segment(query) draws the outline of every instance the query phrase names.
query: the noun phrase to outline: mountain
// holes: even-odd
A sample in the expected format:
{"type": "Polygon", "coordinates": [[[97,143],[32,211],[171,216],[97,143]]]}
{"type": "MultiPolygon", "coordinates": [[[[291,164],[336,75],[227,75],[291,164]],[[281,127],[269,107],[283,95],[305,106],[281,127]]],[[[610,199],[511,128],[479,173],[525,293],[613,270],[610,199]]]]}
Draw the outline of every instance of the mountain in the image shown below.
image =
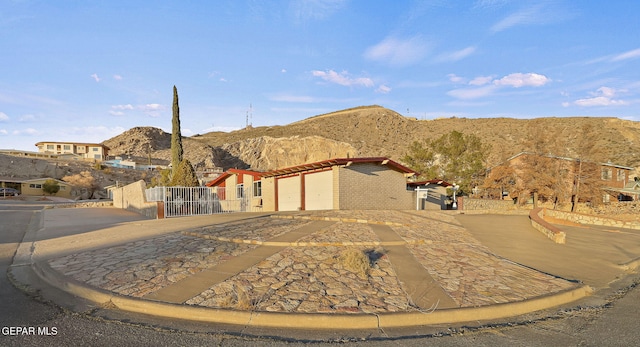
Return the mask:
{"type": "MultiPolygon", "coordinates": [[[[413,141],[436,138],[453,130],[475,135],[493,147],[488,160],[489,165],[497,164],[509,156],[528,149],[524,143],[531,134],[556,130],[561,140],[566,141],[581,135],[583,125],[590,124],[593,130],[598,133],[598,145],[606,155],[604,159],[623,166],[640,167],[640,123],[611,117],[604,118],[584,117],[520,119],[504,118],[487,118],[471,119],[454,117],[431,120],[421,120],[403,116],[395,111],[376,105],[353,108],[316,116],[283,126],[248,127],[234,132],[212,132],[183,139],[185,156],[196,165],[245,168],[267,170],[337,157],[372,156],[386,156],[400,161],[407,152],[407,148],[413,141]]],[[[134,128],[103,143],[111,148],[110,154],[147,158],[149,150],[152,157],[170,161],[170,134],[154,128],[134,128]]],[[[555,155],[570,156],[576,151],[569,140],[566,148],[555,155]]]]}

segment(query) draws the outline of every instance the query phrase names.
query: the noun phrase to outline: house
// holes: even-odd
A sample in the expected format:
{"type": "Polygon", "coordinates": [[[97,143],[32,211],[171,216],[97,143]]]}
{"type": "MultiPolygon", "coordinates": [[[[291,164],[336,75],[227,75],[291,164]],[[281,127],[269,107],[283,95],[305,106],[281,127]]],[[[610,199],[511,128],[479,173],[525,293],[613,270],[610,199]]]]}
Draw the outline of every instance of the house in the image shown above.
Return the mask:
{"type": "Polygon", "coordinates": [[[206,186],[213,188],[218,200],[219,200],[223,210],[228,211],[248,211],[257,212],[263,210],[261,172],[237,169],[229,169],[221,174],[213,180],[207,183],[206,186]]]}
{"type": "Polygon", "coordinates": [[[415,209],[415,192],[407,190],[407,177],[415,176],[416,172],[390,159],[383,157],[369,157],[365,158],[339,158],[310,163],[270,171],[261,174],[261,189],[263,201],[263,210],[268,211],[327,210],[383,209],[402,210],[415,209]]]}
{"type": "Polygon", "coordinates": [[[39,142],[35,144],[37,146],[40,153],[55,154],[71,158],[76,157],[87,159],[99,160],[100,161],[105,160],[108,154],[109,148],[103,144],[85,143],[61,142],[39,142]]]}
{"type": "MultiPolygon", "coordinates": [[[[24,180],[20,182],[21,187],[20,190],[22,195],[40,196],[45,195],[49,195],[44,192],[42,188],[46,181],[53,178],[38,178],[34,179],[24,180]]],[[[54,196],[72,199],[80,196],[82,192],[68,183],[60,180],[52,179],[59,185],[60,189],[54,196]]]]}
{"type": "MultiPolygon", "coordinates": [[[[521,152],[509,158],[503,163],[491,169],[490,171],[498,167],[512,167],[515,175],[516,184],[522,184],[523,168],[526,162],[531,160],[530,156],[535,156],[550,159],[559,164],[557,167],[559,172],[565,177],[565,194],[564,198],[560,197],[560,202],[570,202],[571,198],[576,186],[578,173],[580,171],[582,177],[589,177],[591,182],[597,183],[601,187],[603,195],[602,196],[603,202],[608,202],[611,196],[617,196],[618,193],[611,193],[617,191],[626,187],[630,180],[631,173],[635,168],[609,163],[600,163],[581,161],[575,158],[564,157],[548,155],[540,155],[528,152],[521,152]]],[[[546,173],[548,176],[552,173],[546,173]]]]}
{"type": "Polygon", "coordinates": [[[426,190],[426,196],[418,197],[416,201],[416,210],[440,210],[447,209],[447,188],[452,186],[452,184],[442,180],[433,179],[431,180],[407,182],[407,190],[414,191],[417,189],[426,190]]]}
{"type": "Polygon", "coordinates": [[[609,194],[613,196],[617,196],[618,201],[640,201],[640,181],[632,180],[626,184],[624,188],[618,188],[612,187],[605,189],[609,194]]]}

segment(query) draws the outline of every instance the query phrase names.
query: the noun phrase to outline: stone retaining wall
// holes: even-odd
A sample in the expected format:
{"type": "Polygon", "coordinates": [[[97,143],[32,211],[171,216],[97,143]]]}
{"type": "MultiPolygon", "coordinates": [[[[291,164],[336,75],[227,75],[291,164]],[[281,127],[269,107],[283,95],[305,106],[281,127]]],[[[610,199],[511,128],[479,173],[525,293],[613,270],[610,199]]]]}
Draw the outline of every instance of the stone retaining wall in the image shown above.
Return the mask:
{"type": "Polygon", "coordinates": [[[608,226],[613,227],[635,229],[640,230],[640,221],[626,221],[594,215],[553,210],[546,210],[545,214],[551,217],[575,223],[590,225],[608,226]]]}
{"type": "Polygon", "coordinates": [[[541,208],[537,208],[530,211],[529,217],[532,225],[535,229],[541,232],[556,243],[563,244],[566,242],[566,234],[556,227],[547,222],[543,219],[544,213],[550,211],[541,208]]]}
{"type": "Polygon", "coordinates": [[[478,210],[485,211],[528,211],[532,209],[532,205],[520,205],[511,200],[478,199],[464,196],[462,197],[463,205],[465,212],[470,211],[478,210]]]}
{"type": "Polygon", "coordinates": [[[83,201],[67,203],[59,203],[50,205],[45,208],[51,209],[56,208],[80,208],[103,207],[113,207],[113,200],[103,200],[101,201],[83,201]]]}

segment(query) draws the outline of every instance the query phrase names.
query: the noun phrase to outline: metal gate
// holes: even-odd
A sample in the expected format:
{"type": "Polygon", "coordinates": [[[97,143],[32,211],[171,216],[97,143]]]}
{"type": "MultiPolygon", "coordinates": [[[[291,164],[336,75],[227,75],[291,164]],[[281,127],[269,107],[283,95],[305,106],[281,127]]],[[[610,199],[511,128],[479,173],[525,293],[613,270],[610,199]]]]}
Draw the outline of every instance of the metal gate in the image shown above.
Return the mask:
{"type": "Polygon", "coordinates": [[[260,211],[262,208],[260,198],[257,206],[251,187],[247,187],[241,191],[227,192],[224,187],[155,187],[146,189],[146,197],[148,202],[157,201],[164,203],[164,217],[171,217],[205,215],[235,212],[241,212],[260,211]]]}

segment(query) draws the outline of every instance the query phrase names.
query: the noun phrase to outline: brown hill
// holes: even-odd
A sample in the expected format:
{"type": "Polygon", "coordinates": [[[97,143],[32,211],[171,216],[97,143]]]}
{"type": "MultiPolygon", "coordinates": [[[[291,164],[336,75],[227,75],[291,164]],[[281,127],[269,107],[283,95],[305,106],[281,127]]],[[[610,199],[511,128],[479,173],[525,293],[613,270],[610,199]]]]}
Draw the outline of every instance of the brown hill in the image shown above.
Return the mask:
{"type": "MultiPolygon", "coordinates": [[[[614,118],[605,118],[583,117],[520,119],[502,118],[487,118],[471,119],[454,117],[432,120],[419,120],[402,116],[396,112],[379,106],[365,106],[313,117],[284,126],[255,127],[227,133],[219,132],[209,133],[193,138],[214,147],[243,140],[267,136],[275,138],[297,136],[301,137],[318,136],[350,144],[355,148],[360,156],[388,156],[398,160],[405,155],[409,144],[414,141],[429,138],[436,138],[453,130],[476,135],[492,146],[489,163],[497,163],[503,158],[529,149],[523,144],[530,132],[537,128],[560,130],[560,136],[567,139],[581,135],[581,129],[584,124],[591,124],[600,135],[599,145],[606,154],[606,159],[617,164],[636,167],[640,165],[640,123],[614,118]]],[[[570,156],[574,152],[574,148],[567,148],[565,152],[555,154],[570,156]]]]}
{"type": "MultiPolygon", "coordinates": [[[[568,139],[580,135],[583,124],[591,124],[599,136],[599,145],[605,154],[605,160],[621,165],[640,167],[640,123],[612,118],[577,117],[524,119],[496,118],[469,119],[456,117],[431,120],[421,120],[405,117],[392,110],[377,106],[363,106],[313,117],[283,126],[250,127],[232,132],[213,132],[184,139],[185,155],[195,165],[247,168],[266,170],[336,157],[357,156],[386,156],[399,160],[406,154],[408,145],[413,141],[428,138],[436,138],[453,130],[476,135],[492,146],[489,164],[494,164],[513,154],[530,149],[525,146],[525,139],[537,129],[543,129],[545,133],[558,128],[560,138],[568,139]]],[[[146,158],[150,149],[152,157],[170,160],[170,134],[156,128],[134,128],[103,143],[111,148],[112,155],[127,155],[146,158]]],[[[553,153],[558,155],[571,156],[575,151],[570,142],[562,153],[553,153]]]]}

